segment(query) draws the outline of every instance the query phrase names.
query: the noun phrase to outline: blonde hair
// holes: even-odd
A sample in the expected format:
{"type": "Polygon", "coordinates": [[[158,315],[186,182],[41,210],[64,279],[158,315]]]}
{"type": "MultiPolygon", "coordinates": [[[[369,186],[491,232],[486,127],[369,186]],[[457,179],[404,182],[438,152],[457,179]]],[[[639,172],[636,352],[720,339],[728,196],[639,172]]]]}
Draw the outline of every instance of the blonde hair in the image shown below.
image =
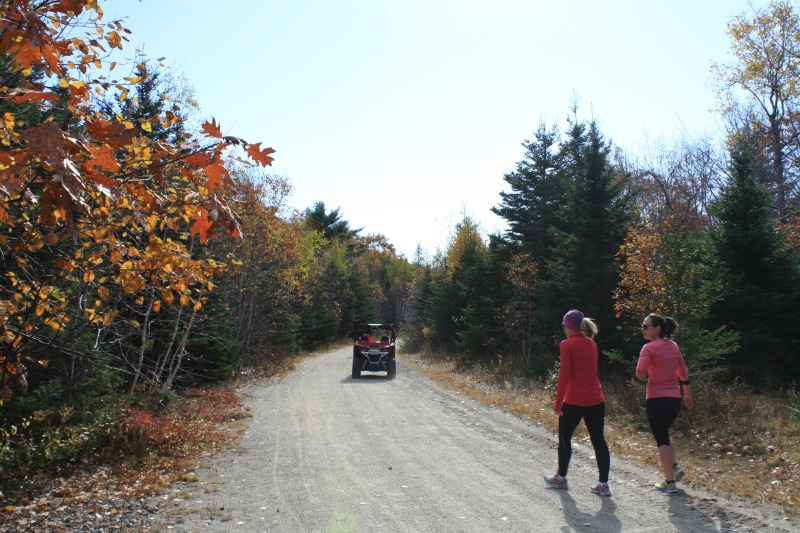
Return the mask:
{"type": "Polygon", "coordinates": [[[581,331],[586,337],[590,338],[594,338],[597,334],[599,330],[597,326],[594,321],[590,318],[584,317],[581,323],[581,331]]]}

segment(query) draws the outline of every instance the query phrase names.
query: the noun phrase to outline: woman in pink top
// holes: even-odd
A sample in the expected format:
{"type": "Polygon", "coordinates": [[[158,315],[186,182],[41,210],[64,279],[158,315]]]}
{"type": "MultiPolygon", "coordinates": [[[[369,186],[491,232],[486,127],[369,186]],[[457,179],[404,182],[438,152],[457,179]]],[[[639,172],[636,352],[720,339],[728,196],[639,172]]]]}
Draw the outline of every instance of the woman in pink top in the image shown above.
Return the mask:
{"type": "Polygon", "coordinates": [[[675,320],[652,313],[643,320],[641,327],[643,336],[649,342],[642,347],[636,369],[636,377],[640,380],[648,379],[646,395],[646,407],[649,424],[657,445],[660,462],[665,479],[655,485],[656,489],[662,492],[672,493],[677,492],[676,482],[683,480],[684,472],[678,464],[676,453],[669,436],[669,430],[680,411],[682,397],[687,408],[691,410],[694,406],[694,402],[689,385],[688,372],[680,348],[672,339],[679,326],[675,320]]]}
{"type": "Polygon", "coordinates": [[[597,327],[591,319],[587,318],[578,310],[571,310],[563,317],[562,324],[567,339],[560,343],[560,367],[554,411],[559,416],[558,435],[558,469],[555,475],[545,477],[545,483],[549,488],[568,489],[566,476],[572,452],[571,441],[574,432],[582,419],[589,433],[594,450],[599,473],[599,480],[591,489],[592,493],[607,496],[611,495],[608,479],[610,467],[610,453],[604,437],[604,426],[605,406],[602,388],[597,376],[598,364],[598,350],[593,338],[597,332],[597,327]]]}

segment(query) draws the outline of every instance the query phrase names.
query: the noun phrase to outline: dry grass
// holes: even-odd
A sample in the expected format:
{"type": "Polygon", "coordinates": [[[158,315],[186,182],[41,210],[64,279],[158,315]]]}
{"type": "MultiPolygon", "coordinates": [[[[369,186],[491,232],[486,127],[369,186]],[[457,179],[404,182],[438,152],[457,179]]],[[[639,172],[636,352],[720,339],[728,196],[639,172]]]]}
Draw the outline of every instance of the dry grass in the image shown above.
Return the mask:
{"type": "MultiPolygon", "coordinates": [[[[754,394],[740,384],[728,387],[693,384],[693,393],[697,405],[693,413],[683,411],[671,432],[682,465],[687,471],[685,482],[724,496],[737,496],[754,502],[778,504],[788,515],[800,517],[800,425],[792,417],[785,398],[754,394]]],[[[499,407],[540,424],[555,432],[557,428],[557,417],[551,412],[555,391],[538,382],[479,369],[459,370],[453,361],[403,354],[403,363],[449,388],[469,396],[485,404],[499,407]]],[[[606,437],[613,455],[651,466],[655,472],[658,468],[654,443],[648,428],[644,407],[645,386],[631,380],[603,384],[607,406],[606,437]]],[[[576,439],[588,441],[588,437],[582,425],[576,433],[576,439]]]]}

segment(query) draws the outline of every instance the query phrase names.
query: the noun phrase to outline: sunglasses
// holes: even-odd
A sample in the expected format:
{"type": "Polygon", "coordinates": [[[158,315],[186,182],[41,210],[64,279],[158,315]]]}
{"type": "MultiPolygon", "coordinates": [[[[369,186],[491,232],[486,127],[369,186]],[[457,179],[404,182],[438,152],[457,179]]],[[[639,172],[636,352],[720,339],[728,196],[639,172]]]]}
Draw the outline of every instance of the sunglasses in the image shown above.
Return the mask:
{"type": "Polygon", "coordinates": [[[655,325],[649,324],[643,324],[639,327],[642,329],[646,329],[651,327],[655,327],[655,325]]]}

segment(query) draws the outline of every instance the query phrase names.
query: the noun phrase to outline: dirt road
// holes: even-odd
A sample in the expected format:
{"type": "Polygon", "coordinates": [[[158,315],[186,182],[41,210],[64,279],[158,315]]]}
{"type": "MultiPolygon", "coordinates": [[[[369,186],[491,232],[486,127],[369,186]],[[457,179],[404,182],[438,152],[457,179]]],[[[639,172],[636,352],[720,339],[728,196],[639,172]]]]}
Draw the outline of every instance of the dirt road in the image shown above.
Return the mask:
{"type": "Polygon", "coordinates": [[[614,496],[604,499],[588,491],[597,476],[591,447],[576,446],[569,475],[570,491],[545,489],[541,477],[554,471],[556,460],[555,435],[506,412],[486,407],[406,369],[400,356],[396,380],[369,374],[355,381],[350,376],[350,348],[308,359],[295,373],[283,380],[251,387],[245,400],[252,408],[253,419],[237,450],[224,453],[196,472],[201,482],[177,488],[163,507],[161,518],[171,531],[316,532],[407,532],[692,531],[793,531],[794,525],[764,511],[709,497],[689,488],[671,496],[650,490],[657,473],[612,458],[611,486],[614,496]]]}

